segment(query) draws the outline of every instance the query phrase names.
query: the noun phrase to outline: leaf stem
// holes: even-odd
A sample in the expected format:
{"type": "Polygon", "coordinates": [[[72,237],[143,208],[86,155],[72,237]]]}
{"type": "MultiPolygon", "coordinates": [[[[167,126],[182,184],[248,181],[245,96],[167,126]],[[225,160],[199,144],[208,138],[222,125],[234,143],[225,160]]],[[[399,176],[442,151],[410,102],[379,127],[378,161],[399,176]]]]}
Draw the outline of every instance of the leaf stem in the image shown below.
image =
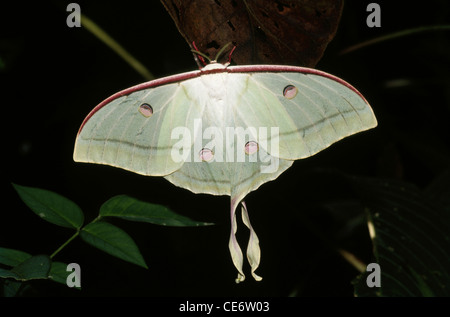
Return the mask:
{"type": "Polygon", "coordinates": [[[52,260],[54,256],[58,253],[68,244],[79,235],[80,230],[77,230],[75,234],[73,235],[64,243],[50,256],[50,257],[52,260]]]}
{"type": "MultiPolygon", "coordinates": [[[[82,228],[79,228],[76,232],[75,234],[74,234],[65,242],[54,252],[53,253],[50,257],[52,259],[57,254],[67,245],[74,239],[78,236],[82,228]]],[[[102,216],[100,215],[98,215],[91,223],[97,222],[98,221],[102,219],[102,216]]]]}
{"type": "Polygon", "coordinates": [[[353,254],[343,249],[337,249],[338,253],[350,264],[357,270],[361,273],[365,272],[366,270],[367,265],[359,259],[353,254]]]}
{"type": "Polygon", "coordinates": [[[153,79],[154,77],[146,67],[135,58],[127,51],[117,42],[95,23],[89,18],[85,15],[81,13],[81,24],[88,30],[115,52],[131,66],[135,70],[142,76],[147,80],[153,79]]]}
{"type": "Polygon", "coordinates": [[[341,51],[339,54],[340,55],[346,54],[359,49],[381,42],[397,38],[415,34],[424,32],[435,31],[446,31],[450,30],[450,25],[433,25],[431,26],[426,26],[409,29],[404,30],[382,36],[353,45],[341,51]]]}

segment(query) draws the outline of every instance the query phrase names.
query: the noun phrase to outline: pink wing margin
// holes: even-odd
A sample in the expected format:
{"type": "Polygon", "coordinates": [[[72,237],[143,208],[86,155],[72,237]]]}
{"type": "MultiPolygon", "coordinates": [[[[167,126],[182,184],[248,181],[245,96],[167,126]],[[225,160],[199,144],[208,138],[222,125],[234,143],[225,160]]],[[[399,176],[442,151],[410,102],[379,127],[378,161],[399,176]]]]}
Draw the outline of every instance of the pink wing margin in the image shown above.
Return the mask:
{"type": "Polygon", "coordinates": [[[93,108],[83,121],[78,131],[77,136],[80,134],[87,121],[100,109],[112,101],[120,97],[128,95],[134,92],[167,84],[175,83],[205,75],[216,73],[238,73],[277,72],[293,72],[316,75],[328,78],[342,84],[356,93],[367,103],[369,103],[359,91],[347,82],[338,77],[316,69],[296,66],[278,65],[246,65],[244,66],[233,66],[222,68],[206,70],[198,70],[165,77],[136,85],[118,92],[109,97],[93,108]]]}

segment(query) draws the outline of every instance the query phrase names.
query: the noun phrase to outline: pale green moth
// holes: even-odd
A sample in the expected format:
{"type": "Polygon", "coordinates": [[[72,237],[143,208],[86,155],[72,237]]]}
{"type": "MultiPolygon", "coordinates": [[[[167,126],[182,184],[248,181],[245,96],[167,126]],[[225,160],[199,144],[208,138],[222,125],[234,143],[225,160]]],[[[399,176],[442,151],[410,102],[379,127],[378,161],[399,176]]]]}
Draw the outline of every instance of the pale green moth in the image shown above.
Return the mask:
{"type": "Polygon", "coordinates": [[[243,221],[250,231],[247,255],[253,277],[258,281],[262,278],[255,273],[260,261],[259,240],[250,222],[244,197],[264,183],[275,179],[292,165],[293,161],[311,156],[347,136],[375,127],[377,122],[372,110],[365,98],[352,86],[339,78],[321,71],[304,67],[270,65],[230,66],[213,61],[202,69],[147,82],[121,91],[108,98],[93,109],[82,123],[77,136],[74,153],[74,161],[112,165],[144,175],[162,176],[174,184],[197,193],[231,196],[231,230],[229,246],[233,262],[238,271],[236,282],[244,281],[243,264],[243,255],[235,236],[237,225],[235,212],[240,202],[243,221]]]}

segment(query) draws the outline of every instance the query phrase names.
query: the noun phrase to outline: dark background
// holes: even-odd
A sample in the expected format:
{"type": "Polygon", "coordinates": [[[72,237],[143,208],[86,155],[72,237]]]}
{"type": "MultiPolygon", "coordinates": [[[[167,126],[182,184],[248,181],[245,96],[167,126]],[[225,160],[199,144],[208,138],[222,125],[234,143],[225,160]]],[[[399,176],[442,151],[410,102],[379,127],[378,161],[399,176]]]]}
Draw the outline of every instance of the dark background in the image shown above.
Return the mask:
{"type": "MultiPolygon", "coordinates": [[[[31,254],[51,254],[73,233],[41,220],[22,203],[10,183],[49,189],[70,198],[84,210],[87,222],[95,218],[102,203],[114,195],[125,194],[150,202],[166,205],[176,212],[197,220],[215,222],[215,226],[199,228],[173,228],[115,220],[111,221],[130,234],[140,249],[150,269],[144,269],[102,253],[76,238],[53,260],[81,264],[81,292],[49,281],[34,281],[28,296],[353,296],[352,281],[359,273],[334,250],[343,247],[367,263],[373,262],[372,247],[364,219],[363,207],[358,198],[336,173],[381,178],[397,178],[424,188],[449,165],[450,48],[449,31],[427,32],[387,41],[342,56],[338,53],[349,46],[375,37],[418,26],[449,24],[450,8],[449,0],[409,1],[349,1],[345,3],[340,26],[317,68],[341,77],[362,92],[373,108],[379,123],[377,128],[345,139],[313,157],[297,162],[275,181],[266,184],[246,197],[252,224],[259,236],[262,253],[261,265],[257,272],[264,279],[257,283],[251,278],[248,265],[243,266],[248,280],[237,286],[234,281],[236,274],[228,249],[229,229],[229,197],[198,195],[174,186],[163,178],[145,177],[107,166],[76,163],[72,160],[74,140],[82,120],[95,105],[115,92],[142,82],[142,78],[119,57],[84,28],[68,28],[66,22],[68,1],[41,1],[3,5],[0,11],[0,51],[4,66],[0,71],[2,135],[7,148],[3,151],[2,186],[2,205],[0,209],[0,246],[25,251],[31,254]],[[368,28],[366,6],[372,2],[381,4],[381,28],[368,28]]],[[[157,77],[193,70],[197,68],[189,48],[160,2],[128,0],[120,3],[103,1],[78,1],[82,11],[120,43],[157,77]]],[[[248,230],[241,223],[237,234],[243,248],[247,244],[248,230]]]]}

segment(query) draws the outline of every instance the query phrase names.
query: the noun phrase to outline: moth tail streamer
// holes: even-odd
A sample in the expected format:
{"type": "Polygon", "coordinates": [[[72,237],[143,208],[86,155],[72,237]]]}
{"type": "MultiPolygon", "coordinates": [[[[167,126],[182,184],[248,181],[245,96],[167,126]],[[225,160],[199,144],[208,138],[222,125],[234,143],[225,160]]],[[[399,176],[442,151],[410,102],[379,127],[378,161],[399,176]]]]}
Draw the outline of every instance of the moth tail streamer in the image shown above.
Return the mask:
{"type": "MultiPolygon", "coordinates": [[[[247,248],[247,258],[251,267],[251,274],[256,281],[261,281],[262,277],[258,276],[255,272],[259,265],[261,254],[259,244],[259,240],[256,233],[251,225],[246,205],[243,200],[241,209],[243,222],[250,229],[250,236],[247,248]]],[[[238,271],[238,275],[236,279],[236,284],[245,281],[245,275],[243,272],[243,255],[236,238],[237,226],[236,215],[236,211],[239,201],[231,199],[231,231],[229,243],[229,247],[232,259],[235,266],[238,271]]]]}

